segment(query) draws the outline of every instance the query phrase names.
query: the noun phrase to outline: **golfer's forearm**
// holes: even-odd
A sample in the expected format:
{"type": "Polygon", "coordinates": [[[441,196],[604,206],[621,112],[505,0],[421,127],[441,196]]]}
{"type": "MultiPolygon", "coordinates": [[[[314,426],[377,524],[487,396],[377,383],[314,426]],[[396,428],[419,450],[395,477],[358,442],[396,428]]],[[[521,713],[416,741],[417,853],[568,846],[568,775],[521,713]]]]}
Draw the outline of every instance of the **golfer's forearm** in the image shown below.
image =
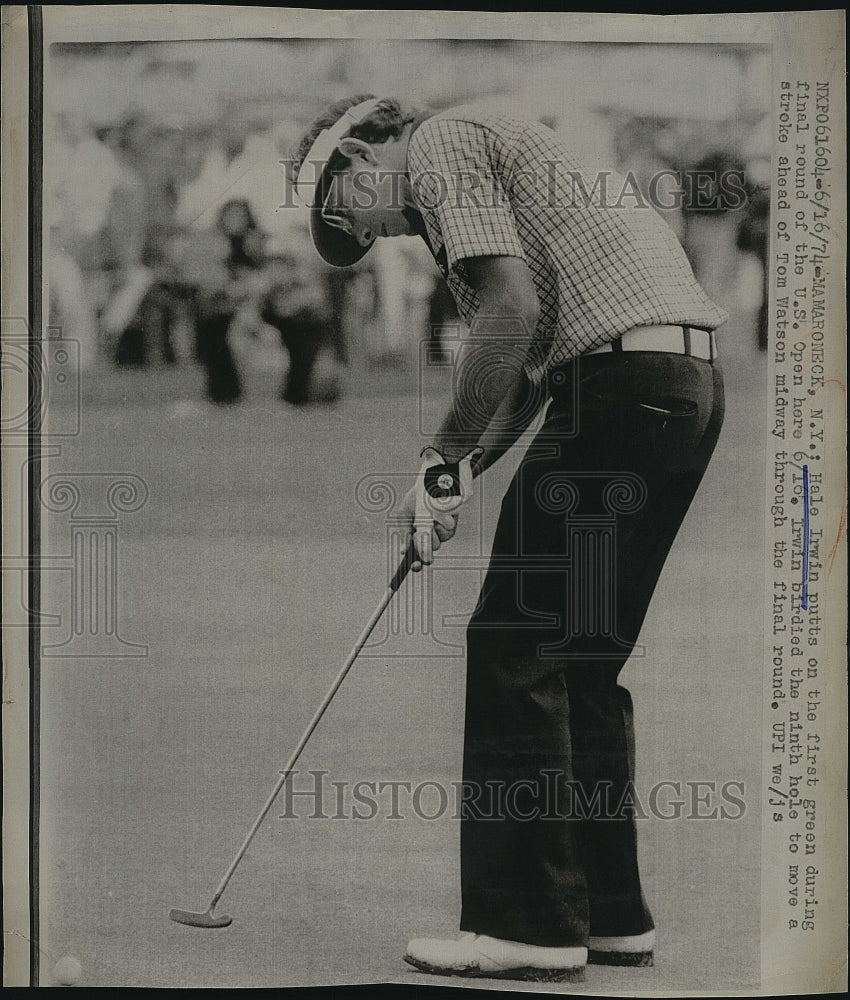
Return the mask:
{"type": "Polygon", "coordinates": [[[484,448],[484,453],[473,466],[474,475],[480,474],[502,456],[524,432],[536,411],[535,407],[529,405],[529,385],[523,369],[505,365],[480,381],[487,384],[487,391],[476,391],[479,387],[470,387],[469,382],[459,377],[451,407],[435,440],[434,447],[449,461],[456,461],[476,446],[484,448]]]}
{"type": "Polygon", "coordinates": [[[477,427],[472,427],[469,420],[461,416],[460,408],[457,401],[453,399],[451,406],[442,423],[439,431],[434,438],[433,447],[449,462],[457,461],[469,452],[473,448],[477,446],[487,424],[482,424],[477,427]]]}
{"type": "Polygon", "coordinates": [[[524,433],[537,409],[532,407],[522,411],[523,405],[528,403],[527,380],[523,376],[519,381],[516,393],[505,397],[495,413],[490,423],[478,443],[484,450],[483,454],[473,466],[473,475],[479,475],[501,458],[524,433]]]}

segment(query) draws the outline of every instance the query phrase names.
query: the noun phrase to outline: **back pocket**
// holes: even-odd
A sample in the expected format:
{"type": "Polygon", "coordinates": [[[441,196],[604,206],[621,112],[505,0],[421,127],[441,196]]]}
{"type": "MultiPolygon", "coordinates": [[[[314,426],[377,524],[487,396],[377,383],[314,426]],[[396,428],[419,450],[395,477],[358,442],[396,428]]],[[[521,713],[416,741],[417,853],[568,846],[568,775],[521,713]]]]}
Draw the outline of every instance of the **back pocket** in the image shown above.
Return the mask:
{"type": "Polygon", "coordinates": [[[697,413],[697,404],[690,400],[672,396],[636,396],[630,401],[635,405],[643,410],[658,414],[665,417],[676,418],[691,417],[697,413]]]}

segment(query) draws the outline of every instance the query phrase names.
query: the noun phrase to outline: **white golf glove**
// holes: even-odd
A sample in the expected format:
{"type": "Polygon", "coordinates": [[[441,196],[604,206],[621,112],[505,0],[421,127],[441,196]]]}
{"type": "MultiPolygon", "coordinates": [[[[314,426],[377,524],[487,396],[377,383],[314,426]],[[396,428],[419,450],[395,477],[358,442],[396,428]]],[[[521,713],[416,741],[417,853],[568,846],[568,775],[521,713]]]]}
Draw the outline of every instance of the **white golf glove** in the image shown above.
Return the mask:
{"type": "Polygon", "coordinates": [[[415,495],[415,509],[413,522],[414,544],[423,565],[431,564],[433,556],[433,542],[432,533],[437,523],[453,534],[456,521],[455,511],[473,496],[472,462],[483,454],[483,448],[475,448],[456,463],[447,463],[441,454],[432,447],[426,447],[422,453],[422,462],[414,489],[415,495]]]}

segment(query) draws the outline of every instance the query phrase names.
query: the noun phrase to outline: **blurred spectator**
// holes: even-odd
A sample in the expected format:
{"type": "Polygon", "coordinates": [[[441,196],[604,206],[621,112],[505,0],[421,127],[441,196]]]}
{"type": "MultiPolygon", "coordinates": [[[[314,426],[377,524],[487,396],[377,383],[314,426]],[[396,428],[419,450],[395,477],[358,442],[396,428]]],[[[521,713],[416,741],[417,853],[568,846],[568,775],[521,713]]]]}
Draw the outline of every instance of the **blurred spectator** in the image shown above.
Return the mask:
{"type": "Polygon", "coordinates": [[[336,400],[340,391],[339,365],[332,337],[331,300],[321,267],[313,254],[301,253],[294,246],[288,254],[267,254],[268,235],[259,225],[246,199],[231,199],[220,208],[214,233],[187,236],[178,265],[185,282],[197,282],[197,356],[206,372],[206,396],[215,403],[225,404],[237,402],[243,394],[239,352],[250,350],[250,341],[271,326],[290,358],[280,397],[293,405],[336,400]]]}
{"type": "Polygon", "coordinates": [[[215,267],[215,257],[210,261],[212,265],[199,289],[197,304],[197,355],[206,373],[206,394],[212,402],[220,404],[234,403],[241,398],[242,388],[234,354],[228,339],[228,331],[237,313],[250,299],[252,291],[252,279],[263,265],[265,257],[265,236],[259,229],[248,205],[244,200],[232,200],[224,204],[219,212],[216,229],[223,239],[218,247],[209,247],[217,255],[223,252],[224,256],[218,258],[219,268],[215,267]]]}
{"type": "Polygon", "coordinates": [[[129,244],[138,247],[139,264],[132,272],[133,281],[115,311],[104,314],[105,333],[114,346],[114,358],[119,365],[145,365],[154,360],[169,363],[185,359],[191,351],[176,332],[191,324],[188,314],[191,299],[187,298],[187,290],[174,272],[174,249],[182,229],[176,215],[179,192],[200,170],[209,132],[208,128],[185,125],[164,111],[157,111],[155,118],[149,111],[130,114],[115,137],[115,150],[137,177],[136,203],[140,206],[140,217],[129,244]],[[134,303],[130,294],[133,290],[142,297],[134,303]]]}
{"type": "Polygon", "coordinates": [[[297,225],[298,205],[286,203],[285,176],[281,162],[286,146],[286,135],[278,129],[244,121],[232,112],[226,118],[202,157],[202,163],[193,180],[180,190],[175,216],[184,227],[206,228],[213,224],[217,213],[227,201],[241,199],[249,203],[259,226],[272,237],[288,230],[291,224],[297,225]]]}
{"type": "Polygon", "coordinates": [[[98,135],[113,154],[120,171],[120,178],[112,191],[102,236],[101,269],[102,295],[98,297],[101,332],[106,353],[120,363],[144,363],[147,355],[143,324],[140,314],[141,306],[155,280],[155,272],[142,263],[146,215],[146,200],[143,182],[133,165],[130,137],[137,122],[132,116],[117,125],[102,128],[98,135]]]}
{"type": "Polygon", "coordinates": [[[178,119],[171,120],[164,111],[155,118],[148,115],[135,118],[129,139],[129,151],[142,178],[146,197],[146,222],[143,246],[143,262],[152,267],[162,266],[166,260],[165,251],[169,241],[181,228],[176,213],[181,187],[188,183],[193,169],[197,169],[197,158],[194,152],[194,144],[184,132],[178,119]]]}
{"type": "Polygon", "coordinates": [[[51,322],[63,327],[63,337],[78,340],[82,367],[90,365],[98,356],[96,303],[100,297],[96,292],[103,268],[102,238],[114,192],[122,179],[122,170],[113,153],[95,136],[91,123],[80,114],[67,111],[57,115],[54,121],[55,132],[50,161],[46,169],[51,208],[50,233],[52,309],[51,322]]]}
{"type": "Polygon", "coordinates": [[[730,311],[735,311],[737,306],[739,260],[738,231],[744,217],[745,202],[741,194],[744,176],[743,164],[734,154],[721,150],[704,157],[689,170],[694,184],[694,195],[685,199],[684,210],[686,225],[683,243],[697,279],[709,298],[730,311]],[[737,179],[737,185],[726,182],[733,176],[737,179]]]}
{"type": "Polygon", "coordinates": [[[767,185],[750,186],[750,198],[738,231],[737,246],[744,253],[753,255],[759,262],[761,269],[761,298],[758,309],[757,330],[757,343],[760,349],[766,350],[768,343],[768,303],[769,299],[768,274],[770,190],[767,185]]]}
{"type": "MultiPolygon", "coordinates": [[[[339,394],[339,368],[349,360],[343,326],[345,288],[351,276],[327,267],[313,252],[305,213],[292,198],[287,198],[285,173],[282,164],[288,137],[281,129],[248,122],[234,112],[226,115],[221,129],[205,153],[199,175],[181,191],[176,217],[186,227],[201,231],[237,202],[251,217],[252,232],[264,234],[263,266],[256,276],[256,285],[266,290],[254,293],[254,322],[273,326],[290,357],[289,375],[280,395],[296,405],[315,399],[325,401],[339,394]],[[326,370],[326,376],[318,376],[319,369],[326,370]]],[[[232,330],[231,343],[250,329],[248,306],[240,309],[238,329],[232,330]]],[[[204,342],[208,344],[211,319],[208,310],[203,319],[207,333],[204,342]]]]}
{"type": "Polygon", "coordinates": [[[338,367],[330,337],[330,301],[317,267],[293,254],[273,258],[268,265],[260,315],[263,320],[279,331],[281,342],[289,354],[289,367],[281,391],[281,398],[290,404],[301,405],[312,402],[327,403],[337,400],[341,389],[338,367]]]}
{"type": "Polygon", "coordinates": [[[177,220],[183,228],[206,229],[213,225],[223,205],[241,194],[232,190],[236,175],[231,169],[232,164],[244,144],[232,127],[215,134],[206,150],[199,155],[200,164],[196,175],[187,182],[180,191],[175,210],[177,220]]]}
{"type": "Polygon", "coordinates": [[[685,226],[681,206],[681,186],[677,176],[677,130],[674,123],[660,118],[636,116],[620,124],[615,137],[615,151],[624,173],[630,172],[638,183],[641,194],[645,200],[655,208],[681,241],[685,226]]]}
{"type": "Polygon", "coordinates": [[[53,184],[53,193],[57,210],[54,220],[57,250],[73,253],[89,270],[99,262],[98,239],[105,223],[107,211],[115,186],[120,183],[122,172],[114,154],[95,134],[92,124],[80,113],[65,111],[57,115],[55,121],[56,132],[51,169],[53,184]]]}

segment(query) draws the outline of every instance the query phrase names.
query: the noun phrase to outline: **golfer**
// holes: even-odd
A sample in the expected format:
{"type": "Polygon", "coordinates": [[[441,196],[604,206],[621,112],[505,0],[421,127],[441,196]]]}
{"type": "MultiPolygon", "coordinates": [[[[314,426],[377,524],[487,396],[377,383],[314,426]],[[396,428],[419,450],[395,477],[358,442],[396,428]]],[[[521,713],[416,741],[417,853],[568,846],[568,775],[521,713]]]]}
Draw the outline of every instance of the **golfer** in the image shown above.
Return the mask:
{"type": "MultiPolygon", "coordinates": [[[[332,265],[349,266],[366,254],[376,238],[418,233],[430,249],[470,330],[455,371],[453,397],[440,432],[423,453],[453,464],[477,447],[476,476],[504,455],[545,405],[545,416],[502,501],[488,570],[467,633],[467,674],[461,839],[462,908],[459,937],[412,940],[404,958],[419,969],[434,974],[560,981],[583,979],[587,962],[651,966],[656,933],[639,877],[634,812],[634,736],[631,698],[617,678],[633,650],[662,568],[711,457],[723,419],[723,391],[713,332],[728,317],[703,294],[671,229],[622,176],[591,167],[544,125],[462,107],[429,115],[404,110],[395,100],[356,96],[329,109],[303,137],[293,164],[296,187],[311,207],[312,234],[318,252],[332,265]]],[[[456,515],[440,516],[420,554],[422,564],[456,531],[456,515]]],[[[404,505],[413,527],[425,472],[404,505]]]]}

